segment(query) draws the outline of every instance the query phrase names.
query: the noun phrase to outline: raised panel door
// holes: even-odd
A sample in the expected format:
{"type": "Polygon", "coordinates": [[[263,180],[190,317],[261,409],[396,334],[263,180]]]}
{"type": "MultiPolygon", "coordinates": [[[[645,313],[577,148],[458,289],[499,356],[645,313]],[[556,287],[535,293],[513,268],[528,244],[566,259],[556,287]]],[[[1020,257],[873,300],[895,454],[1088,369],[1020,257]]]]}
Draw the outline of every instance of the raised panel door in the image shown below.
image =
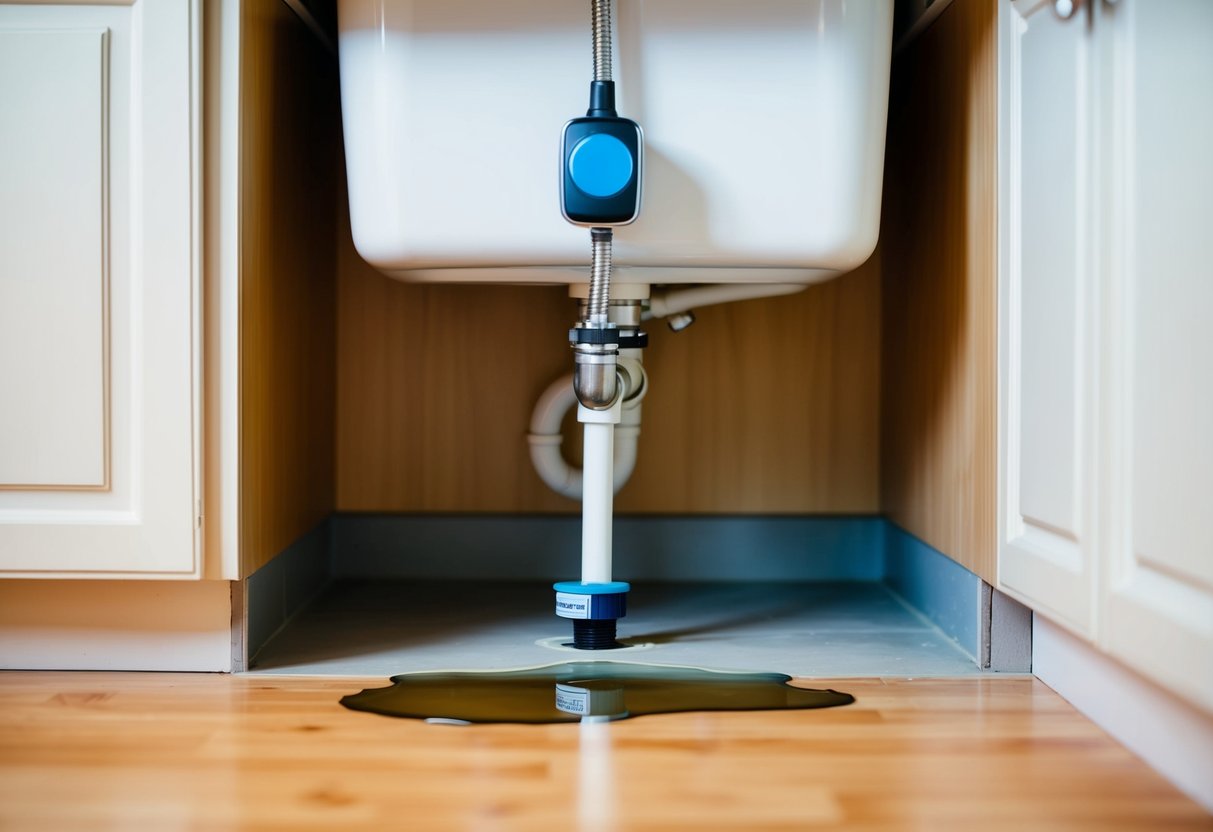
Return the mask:
{"type": "Polygon", "coordinates": [[[172,0],[74,4],[0,2],[0,398],[0,576],[193,577],[199,573],[198,403],[200,356],[198,257],[200,104],[197,90],[200,37],[197,3],[172,0]]]}
{"type": "Polygon", "coordinates": [[[1102,502],[1103,606],[1100,642],[1107,650],[1170,689],[1213,710],[1213,348],[1213,238],[1208,227],[1213,215],[1213,48],[1213,5],[1203,0],[1124,0],[1099,5],[1100,96],[1104,142],[1102,161],[1107,213],[1101,249],[1107,290],[1106,327],[1119,335],[1104,351],[1103,466],[1106,495],[1102,502]]]}
{"type": "Polygon", "coordinates": [[[1090,34],[1082,16],[1064,21],[1052,13],[1050,3],[999,3],[1000,149],[1000,454],[999,577],[1001,587],[1083,635],[1094,631],[1094,430],[1098,334],[1089,312],[1096,300],[1091,255],[1093,208],[1090,155],[1092,114],[1090,90],[1092,51],[1090,34]]]}

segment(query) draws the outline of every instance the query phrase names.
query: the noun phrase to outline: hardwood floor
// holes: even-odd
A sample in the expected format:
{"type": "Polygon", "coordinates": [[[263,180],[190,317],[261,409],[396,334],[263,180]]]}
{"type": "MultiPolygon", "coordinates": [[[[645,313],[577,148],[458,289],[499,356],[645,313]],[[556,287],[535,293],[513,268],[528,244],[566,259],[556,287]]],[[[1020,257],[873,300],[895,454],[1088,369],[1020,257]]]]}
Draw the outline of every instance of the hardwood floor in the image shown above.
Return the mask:
{"type": "Polygon", "coordinates": [[[858,698],[853,706],[822,711],[684,714],[646,717],[605,725],[443,727],[349,711],[337,705],[338,697],[384,681],[176,674],[0,673],[0,829],[592,829],[1042,829],[1212,829],[1213,820],[1038,681],[1028,678],[921,680],[815,680],[804,685],[849,691],[858,698]]]}

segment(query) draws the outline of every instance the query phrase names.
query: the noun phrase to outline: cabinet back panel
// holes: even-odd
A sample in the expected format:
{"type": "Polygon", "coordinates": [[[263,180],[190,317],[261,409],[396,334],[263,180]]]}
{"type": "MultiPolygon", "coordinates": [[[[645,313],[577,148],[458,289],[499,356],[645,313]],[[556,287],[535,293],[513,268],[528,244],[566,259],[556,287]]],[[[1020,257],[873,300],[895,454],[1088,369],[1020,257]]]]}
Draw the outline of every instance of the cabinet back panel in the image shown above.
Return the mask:
{"type": "MultiPolygon", "coordinates": [[[[689,331],[673,335],[661,321],[648,324],[652,344],[644,356],[652,388],[645,401],[638,463],[631,481],[616,498],[617,511],[632,513],[870,513],[878,509],[880,300],[878,256],[854,273],[793,296],[704,308],[689,331]]],[[[398,283],[377,273],[355,253],[346,227],[340,243],[338,299],[337,509],[344,511],[578,512],[579,504],[551,493],[532,470],[526,438],[531,411],[545,387],[573,367],[565,335],[577,312],[564,287],[441,286],[398,283]]]]}

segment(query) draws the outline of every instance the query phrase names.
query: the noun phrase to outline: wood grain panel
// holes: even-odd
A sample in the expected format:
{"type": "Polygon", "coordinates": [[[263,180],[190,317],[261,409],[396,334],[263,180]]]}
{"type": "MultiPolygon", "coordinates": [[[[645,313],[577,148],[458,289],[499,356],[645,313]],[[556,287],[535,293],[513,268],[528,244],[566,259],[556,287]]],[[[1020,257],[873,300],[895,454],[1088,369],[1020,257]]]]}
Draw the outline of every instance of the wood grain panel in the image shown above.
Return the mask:
{"type": "Polygon", "coordinates": [[[826,513],[873,513],[878,510],[880,314],[879,255],[854,273],[790,296],[705,308],[697,313],[698,323],[682,333],[671,333],[661,322],[650,326],[652,345],[645,355],[653,389],[645,400],[640,454],[633,479],[618,496],[617,507],[623,512],[826,513]]]}
{"type": "Polygon", "coordinates": [[[996,4],[958,0],[895,63],[891,97],[882,235],[883,259],[883,375],[881,504],[890,519],[990,581],[995,581],[997,466],[996,402],[997,368],[996,176],[997,172],[996,4]]]}
{"type": "MultiPolygon", "coordinates": [[[[857,272],[795,296],[703,309],[695,326],[675,336],[660,322],[648,326],[653,342],[646,354],[652,388],[645,402],[639,461],[632,480],[617,497],[620,512],[875,512],[878,504],[879,416],[879,278],[876,260],[857,272]]],[[[340,255],[338,406],[338,509],[357,511],[507,511],[576,512],[579,504],[551,493],[533,471],[525,438],[533,405],[548,383],[573,368],[565,336],[576,310],[563,287],[436,286],[399,283],[380,275],[358,257],[345,231],[340,255]]]]}
{"type": "Polygon", "coordinates": [[[252,0],[243,4],[241,55],[241,122],[240,455],[240,530],[242,574],[246,575],[283,550],[330,512],[334,503],[334,457],[336,173],[339,118],[335,60],[281,0],[252,0]]]}
{"type": "Polygon", "coordinates": [[[347,215],[340,245],[337,410],[337,506],[339,510],[413,511],[568,511],[576,505],[550,492],[532,471],[526,439],[531,409],[546,385],[572,368],[566,333],[576,311],[563,287],[529,287],[404,284],[381,275],[358,257],[350,238],[347,215]]]}
{"type": "Polygon", "coordinates": [[[1210,816],[1041,682],[1028,678],[902,680],[817,678],[797,684],[848,691],[858,700],[850,706],[823,710],[655,715],[606,724],[441,726],[345,710],[336,701],[343,695],[387,684],[385,679],[281,678],[211,674],[41,673],[7,673],[0,677],[0,826],[9,829],[180,828],[265,830],[304,829],[379,830],[387,828],[431,829],[752,830],[762,829],[939,830],[1005,829],[1208,830],[1210,816]]]}

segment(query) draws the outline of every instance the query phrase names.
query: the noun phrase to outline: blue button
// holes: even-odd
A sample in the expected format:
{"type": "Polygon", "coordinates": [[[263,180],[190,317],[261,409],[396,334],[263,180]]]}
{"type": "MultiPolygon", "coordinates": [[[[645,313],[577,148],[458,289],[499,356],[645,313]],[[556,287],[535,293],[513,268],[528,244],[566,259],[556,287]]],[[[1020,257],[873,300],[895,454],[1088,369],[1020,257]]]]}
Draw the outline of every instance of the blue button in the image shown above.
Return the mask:
{"type": "Polygon", "coordinates": [[[631,179],[634,171],[633,157],[627,146],[620,140],[608,134],[599,133],[585,137],[574,146],[569,158],[569,172],[577,188],[590,196],[602,198],[613,196],[623,189],[631,179]]]}

